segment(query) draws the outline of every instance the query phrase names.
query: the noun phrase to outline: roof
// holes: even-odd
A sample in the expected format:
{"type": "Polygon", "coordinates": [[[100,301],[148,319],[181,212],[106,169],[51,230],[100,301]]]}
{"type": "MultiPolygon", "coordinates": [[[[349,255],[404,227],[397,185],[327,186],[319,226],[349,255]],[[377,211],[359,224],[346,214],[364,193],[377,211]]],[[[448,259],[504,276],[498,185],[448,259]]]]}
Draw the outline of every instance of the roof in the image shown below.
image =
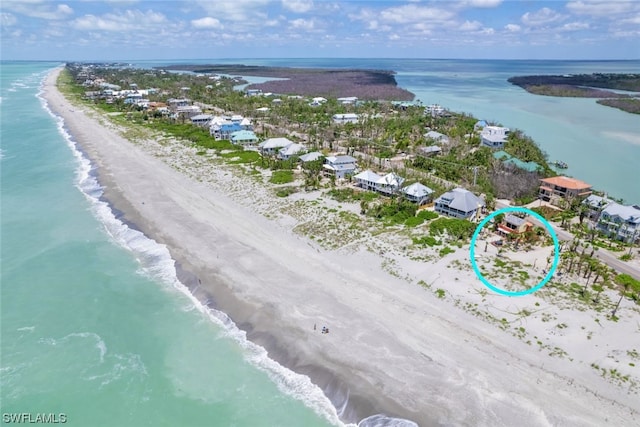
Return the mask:
{"type": "Polygon", "coordinates": [[[338,156],[330,156],[326,157],[326,162],[331,164],[334,165],[338,164],[355,163],[357,162],[357,160],[351,156],[345,155],[342,155],[338,156]]]}
{"type": "Polygon", "coordinates": [[[425,197],[433,193],[435,191],[428,187],[418,182],[410,185],[403,188],[401,191],[407,195],[419,198],[425,197]]]}
{"type": "Polygon", "coordinates": [[[287,138],[283,137],[280,137],[276,138],[270,138],[266,140],[259,144],[260,147],[264,149],[280,148],[285,147],[288,145],[293,144],[293,141],[292,141],[287,138]]]}
{"type": "Polygon", "coordinates": [[[419,150],[424,153],[433,153],[440,152],[442,151],[441,147],[440,147],[436,145],[431,145],[433,146],[421,147],[420,146],[419,150]]]}
{"type": "Polygon", "coordinates": [[[370,170],[366,170],[354,176],[355,179],[360,180],[371,182],[377,182],[381,177],[377,174],[370,170]]]}
{"type": "Polygon", "coordinates": [[[435,140],[448,141],[449,137],[448,136],[438,132],[434,131],[430,131],[423,135],[427,138],[435,140]]]}
{"type": "Polygon", "coordinates": [[[257,137],[253,131],[243,130],[233,132],[230,136],[232,141],[243,140],[257,140],[257,137]]]}
{"type": "Polygon", "coordinates": [[[542,182],[547,184],[569,189],[576,190],[590,189],[593,186],[577,179],[564,176],[558,176],[554,177],[541,179],[542,182]]]}
{"type": "Polygon", "coordinates": [[[626,222],[635,224],[640,225],[640,209],[635,206],[631,206],[623,205],[613,202],[612,202],[603,209],[603,213],[605,213],[611,216],[618,216],[626,222]]]}
{"type": "Polygon", "coordinates": [[[317,152],[313,152],[305,154],[299,157],[299,159],[303,162],[313,161],[317,160],[323,156],[322,153],[315,151],[317,152]]]}
{"type": "Polygon", "coordinates": [[[526,223],[525,219],[516,216],[511,214],[506,214],[504,218],[505,222],[515,225],[516,227],[520,227],[522,225],[526,223]]]}
{"type": "Polygon", "coordinates": [[[343,114],[334,114],[333,117],[332,115],[333,119],[344,119],[342,120],[351,119],[358,119],[358,115],[354,113],[345,113],[343,114]]]}
{"type": "Polygon", "coordinates": [[[293,143],[286,146],[279,150],[280,155],[289,156],[294,155],[305,149],[305,146],[295,143],[293,143]]]}
{"type": "Polygon", "coordinates": [[[484,200],[466,189],[460,188],[456,188],[446,193],[445,193],[438,198],[435,203],[445,204],[454,209],[465,212],[470,212],[477,209],[480,206],[485,206],[484,200]]]}
{"type": "Polygon", "coordinates": [[[592,194],[587,197],[582,203],[590,206],[593,208],[601,208],[606,206],[611,203],[613,201],[607,198],[592,194]]]}
{"type": "Polygon", "coordinates": [[[401,186],[405,179],[402,177],[392,172],[380,178],[376,181],[377,184],[386,185],[397,187],[401,186]]]}
{"type": "Polygon", "coordinates": [[[202,114],[191,117],[192,122],[193,121],[202,120],[208,120],[212,119],[213,116],[209,114],[202,114]]]}

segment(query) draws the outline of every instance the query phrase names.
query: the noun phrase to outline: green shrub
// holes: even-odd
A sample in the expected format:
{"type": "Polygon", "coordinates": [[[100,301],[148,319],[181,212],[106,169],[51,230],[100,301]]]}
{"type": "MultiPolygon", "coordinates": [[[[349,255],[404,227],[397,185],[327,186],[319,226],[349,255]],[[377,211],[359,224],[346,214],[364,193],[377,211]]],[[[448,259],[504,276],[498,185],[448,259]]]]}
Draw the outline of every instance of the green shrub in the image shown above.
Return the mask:
{"type": "Polygon", "coordinates": [[[434,219],[439,217],[439,216],[436,212],[425,210],[421,210],[417,215],[418,218],[421,218],[427,221],[434,219]]]}
{"type": "Polygon", "coordinates": [[[420,238],[412,238],[413,244],[423,246],[428,246],[432,247],[433,246],[439,245],[442,243],[436,239],[432,236],[424,236],[420,238]]]}
{"type": "Polygon", "coordinates": [[[289,170],[276,170],[278,171],[274,171],[269,181],[270,182],[274,184],[283,184],[293,182],[293,171],[289,170]]]}
{"type": "Polygon", "coordinates": [[[448,246],[443,247],[445,248],[440,249],[439,254],[442,257],[446,256],[448,254],[453,253],[456,251],[448,246]]]}
{"type": "Polygon", "coordinates": [[[475,224],[465,219],[449,218],[440,218],[430,222],[430,233],[433,235],[443,235],[445,232],[456,239],[465,239],[470,238],[476,227],[475,224]]]}
{"type": "Polygon", "coordinates": [[[404,224],[408,227],[412,227],[412,228],[422,224],[424,221],[424,219],[417,216],[415,217],[411,217],[406,219],[404,224]]]}

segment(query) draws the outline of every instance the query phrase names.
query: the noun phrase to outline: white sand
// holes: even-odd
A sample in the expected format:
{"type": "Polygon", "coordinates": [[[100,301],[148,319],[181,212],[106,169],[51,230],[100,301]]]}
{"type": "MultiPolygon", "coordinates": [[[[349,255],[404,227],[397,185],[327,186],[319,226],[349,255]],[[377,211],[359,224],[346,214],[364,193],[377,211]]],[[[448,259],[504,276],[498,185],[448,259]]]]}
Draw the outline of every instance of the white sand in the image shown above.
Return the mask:
{"type": "MultiPolygon", "coordinates": [[[[291,231],[309,206],[302,195],[279,200],[249,177],[238,177],[222,168],[194,169],[208,160],[179,144],[130,143],[111,127],[102,125],[82,108],[72,107],[53,87],[58,72],[52,72],[46,82],[46,95],[51,109],[63,117],[70,131],[96,165],[108,199],[149,236],[165,244],[182,267],[199,277],[206,294],[276,360],[295,371],[308,375],[323,388],[339,408],[343,402],[335,389],[349,387],[351,399],[342,419],[353,421],[380,412],[412,419],[423,425],[518,426],[562,425],[567,426],[630,426],[640,424],[638,387],[628,385],[640,377],[640,359],[632,350],[640,351],[639,314],[624,300],[617,323],[606,320],[606,312],[580,311],[566,306],[576,307],[550,288],[530,297],[512,298],[492,294],[473,276],[468,259],[468,247],[441,258],[430,250],[412,250],[410,255],[389,243],[402,241],[402,235],[385,234],[374,239],[363,231],[361,242],[339,250],[326,250],[318,243],[291,231]],[[590,364],[631,376],[620,385],[590,364]],[[430,256],[431,262],[411,260],[409,256],[430,256]],[[331,334],[324,335],[318,330],[326,324],[331,334]],[[445,291],[443,299],[435,295],[437,287],[445,291]],[[422,279],[429,288],[416,284],[422,279]],[[188,178],[197,175],[202,182],[188,178]]],[[[482,245],[476,250],[484,257],[482,245]]]]}

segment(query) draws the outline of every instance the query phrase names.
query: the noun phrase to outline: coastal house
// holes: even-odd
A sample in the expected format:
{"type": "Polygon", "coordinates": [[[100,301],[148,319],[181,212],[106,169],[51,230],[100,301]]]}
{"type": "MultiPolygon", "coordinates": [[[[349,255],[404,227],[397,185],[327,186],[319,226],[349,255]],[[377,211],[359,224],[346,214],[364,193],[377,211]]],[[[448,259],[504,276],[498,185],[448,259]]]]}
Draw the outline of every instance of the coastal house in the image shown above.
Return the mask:
{"type": "Polygon", "coordinates": [[[448,136],[438,132],[434,131],[430,131],[423,135],[426,139],[432,141],[443,144],[447,144],[451,141],[450,140],[448,136]]]}
{"type": "Polygon", "coordinates": [[[480,131],[485,128],[488,124],[485,120],[478,120],[474,125],[474,131],[480,131]]]}
{"type": "Polygon", "coordinates": [[[508,128],[496,126],[485,126],[481,133],[481,145],[488,147],[492,149],[496,149],[503,148],[508,136],[510,129],[508,128]]]}
{"type": "Polygon", "coordinates": [[[405,197],[408,200],[418,204],[420,206],[429,202],[434,191],[428,187],[418,182],[417,182],[405,187],[401,191],[405,197]]]}
{"type": "Polygon", "coordinates": [[[353,96],[351,97],[341,97],[337,98],[337,102],[344,105],[349,105],[354,104],[358,101],[358,97],[353,96]]]}
{"type": "Polygon", "coordinates": [[[425,107],[424,114],[428,116],[435,117],[443,115],[446,111],[443,107],[437,104],[433,104],[425,107]]]}
{"type": "Polygon", "coordinates": [[[278,154],[279,150],[289,145],[293,144],[294,142],[285,137],[279,137],[277,138],[270,138],[260,143],[258,147],[262,155],[273,155],[278,154]]]}
{"type": "Polygon", "coordinates": [[[175,111],[179,107],[183,107],[188,106],[192,103],[189,99],[185,98],[171,98],[167,100],[167,104],[170,110],[175,111]]]}
{"type": "Polygon", "coordinates": [[[325,162],[323,166],[324,171],[329,174],[333,175],[337,178],[344,178],[348,174],[352,174],[356,171],[357,167],[357,160],[351,156],[345,155],[341,155],[339,156],[329,156],[325,158],[325,162]]]}
{"type": "Polygon", "coordinates": [[[533,227],[533,224],[518,216],[511,214],[506,214],[502,222],[498,226],[498,232],[504,235],[513,234],[520,234],[524,233],[533,227]]]}
{"type": "Polygon", "coordinates": [[[334,114],[332,117],[333,122],[337,124],[353,123],[357,123],[359,119],[358,115],[354,113],[346,113],[342,114],[334,114]]]}
{"type": "Polygon", "coordinates": [[[597,221],[596,229],[602,232],[612,238],[629,243],[635,243],[640,241],[640,206],[632,206],[622,205],[615,202],[612,202],[604,207],[597,221]]]}
{"type": "Polygon", "coordinates": [[[176,115],[182,117],[186,118],[190,118],[194,116],[202,114],[202,111],[200,107],[193,105],[185,105],[187,106],[182,106],[176,107],[175,112],[176,115]]]}
{"type": "Polygon", "coordinates": [[[614,202],[606,197],[602,197],[594,194],[591,194],[581,203],[587,208],[586,217],[593,221],[598,221],[599,218],[604,208],[614,202]]]}
{"type": "Polygon", "coordinates": [[[249,89],[245,90],[245,95],[248,96],[258,96],[262,95],[262,90],[260,89],[249,89]]]}
{"type": "Polygon", "coordinates": [[[570,200],[578,197],[582,198],[590,195],[592,189],[591,185],[577,179],[564,176],[557,176],[555,177],[540,179],[541,184],[539,194],[540,199],[547,202],[554,203],[561,199],[570,200]]]}
{"type": "Polygon", "coordinates": [[[253,131],[245,130],[240,130],[234,132],[230,134],[230,141],[234,144],[245,146],[253,146],[258,143],[258,138],[253,131]]]}
{"type": "Polygon", "coordinates": [[[297,143],[293,143],[281,148],[278,152],[277,157],[282,160],[288,160],[292,157],[306,150],[305,146],[297,143]]]}
{"type": "Polygon", "coordinates": [[[493,156],[496,160],[501,160],[504,165],[509,166],[515,167],[529,172],[534,172],[543,168],[540,165],[534,162],[525,162],[501,150],[494,153],[493,156]]]}
{"type": "Polygon", "coordinates": [[[367,190],[371,190],[376,191],[377,182],[381,179],[381,176],[370,170],[366,170],[361,172],[354,176],[354,179],[359,187],[367,190]]]}
{"type": "Polygon", "coordinates": [[[212,115],[208,114],[201,114],[191,117],[191,119],[190,119],[193,125],[201,127],[207,127],[213,117],[212,115]]]}
{"type": "Polygon", "coordinates": [[[399,192],[403,183],[405,179],[393,172],[391,172],[384,176],[380,177],[376,183],[376,189],[377,191],[386,195],[391,195],[395,194],[399,192]]]}
{"type": "Polygon", "coordinates": [[[466,189],[460,188],[456,188],[443,194],[435,200],[435,211],[438,213],[455,218],[468,219],[476,217],[485,206],[484,200],[466,189]]]}
{"type": "Polygon", "coordinates": [[[304,154],[298,157],[301,163],[305,163],[319,160],[319,159],[323,158],[323,154],[319,152],[315,151],[316,152],[312,152],[304,154]]]}

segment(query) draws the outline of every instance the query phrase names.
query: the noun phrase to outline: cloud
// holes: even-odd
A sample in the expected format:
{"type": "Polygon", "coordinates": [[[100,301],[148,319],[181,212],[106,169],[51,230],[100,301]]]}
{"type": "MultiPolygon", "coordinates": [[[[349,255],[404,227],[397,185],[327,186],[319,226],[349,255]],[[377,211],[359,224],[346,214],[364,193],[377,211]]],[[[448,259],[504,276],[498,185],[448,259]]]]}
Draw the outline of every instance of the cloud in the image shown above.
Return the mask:
{"type": "Polygon", "coordinates": [[[306,31],[310,31],[314,29],[315,28],[315,24],[313,20],[309,20],[298,18],[300,19],[296,19],[289,22],[292,28],[297,29],[305,30],[306,31]]]}
{"type": "Polygon", "coordinates": [[[482,28],[482,24],[478,21],[467,21],[460,25],[459,30],[464,31],[476,31],[482,28]]]}
{"type": "Polygon", "coordinates": [[[87,15],[76,19],[70,23],[75,28],[81,30],[98,30],[115,32],[122,31],[129,31],[134,30],[139,31],[168,24],[168,20],[163,14],[151,11],[143,12],[136,10],[128,10],[121,13],[109,13],[101,16],[87,15]]]}
{"type": "Polygon", "coordinates": [[[227,21],[235,21],[233,22],[253,20],[257,25],[262,21],[265,15],[262,9],[269,4],[271,0],[198,0],[193,2],[206,11],[208,16],[214,17],[222,22],[227,21]]]}
{"type": "Polygon", "coordinates": [[[282,6],[286,9],[295,13],[305,13],[311,10],[314,6],[312,0],[282,0],[282,6]]]}
{"type": "Polygon", "coordinates": [[[566,4],[566,9],[575,14],[588,15],[599,17],[605,17],[616,16],[634,10],[638,10],[639,5],[637,2],[629,1],[616,1],[608,0],[606,1],[573,1],[566,4]]]}
{"type": "Polygon", "coordinates": [[[585,30],[590,28],[590,24],[589,23],[579,22],[573,22],[565,24],[559,29],[562,31],[574,31],[585,30]]]}
{"type": "Polygon", "coordinates": [[[522,29],[521,28],[519,25],[515,24],[508,24],[504,27],[506,31],[513,32],[518,32],[522,29]]]}
{"type": "Polygon", "coordinates": [[[3,27],[8,27],[12,26],[16,24],[17,20],[15,16],[9,13],[0,13],[0,26],[3,27]]]}
{"type": "Polygon", "coordinates": [[[564,18],[566,17],[553,10],[545,7],[535,12],[528,12],[524,14],[521,18],[522,23],[530,27],[536,27],[543,26],[566,19],[564,18]]]}
{"type": "Polygon", "coordinates": [[[65,4],[59,4],[55,6],[48,1],[38,0],[24,0],[20,1],[10,0],[3,0],[2,5],[3,9],[12,11],[12,12],[30,17],[48,20],[59,20],[67,18],[73,14],[73,9],[69,6],[65,4]]]}
{"type": "Polygon", "coordinates": [[[425,21],[445,21],[452,18],[455,15],[451,12],[443,9],[419,6],[414,4],[409,4],[401,6],[389,8],[381,11],[380,16],[381,20],[389,23],[402,24],[425,21]]]}
{"type": "Polygon", "coordinates": [[[223,26],[218,19],[210,17],[203,17],[205,18],[196,19],[191,21],[192,26],[197,29],[222,29],[223,26]]]}
{"type": "Polygon", "coordinates": [[[502,2],[504,0],[468,0],[466,3],[470,6],[480,8],[493,8],[499,6],[502,2]]]}

